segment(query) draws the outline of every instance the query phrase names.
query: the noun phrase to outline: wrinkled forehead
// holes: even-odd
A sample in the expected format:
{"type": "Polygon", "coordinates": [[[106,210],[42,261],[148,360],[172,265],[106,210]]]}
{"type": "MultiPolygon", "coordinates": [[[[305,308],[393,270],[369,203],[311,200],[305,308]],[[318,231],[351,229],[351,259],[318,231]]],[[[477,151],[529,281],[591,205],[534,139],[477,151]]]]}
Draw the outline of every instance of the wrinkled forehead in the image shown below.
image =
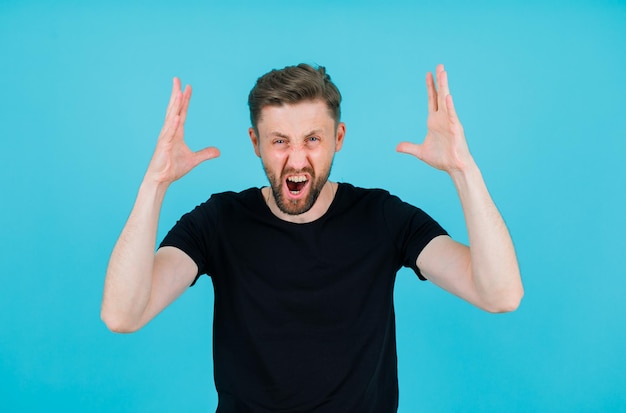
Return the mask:
{"type": "Polygon", "coordinates": [[[312,130],[333,131],[336,127],[336,123],[331,112],[325,102],[321,100],[314,100],[312,101],[304,101],[292,104],[266,105],[261,109],[257,124],[258,133],[262,135],[275,132],[297,136],[312,130]]]}
{"type": "Polygon", "coordinates": [[[334,129],[338,126],[333,116],[333,112],[324,101],[320,99],[315,100],[307,100],[295,103],[285,103],[266,105],[262,107],[257,120],[257,130],[278,129],[286,128],[291,130],[308,129],[323,129],[327,128],[334,129]]]}

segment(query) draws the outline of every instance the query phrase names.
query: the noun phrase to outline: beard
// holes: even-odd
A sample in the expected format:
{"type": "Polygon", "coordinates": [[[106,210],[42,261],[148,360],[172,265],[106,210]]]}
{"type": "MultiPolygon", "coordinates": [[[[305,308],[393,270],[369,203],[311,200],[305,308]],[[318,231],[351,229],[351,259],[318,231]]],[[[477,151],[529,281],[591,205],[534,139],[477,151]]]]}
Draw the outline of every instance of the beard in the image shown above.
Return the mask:
{"type": "Polygon", "coordinates": [[[318,178],[312,168],[304,168],[300,170],[283,170],[281,176],[278,177],[264,166],[264,169],[270,184],[271,190],[275,201],[280,211],[289,215],[300,215],[310,210],[317,200],[329,177],[331,167],[323,171],[318,178]],[[307,173],[311,178],[307,185],[309,186],[308,190],[308,194],[305,198],[294,200],[286,199],[283,190],[287,175],[299,174],[302,173],[307,173]]]}

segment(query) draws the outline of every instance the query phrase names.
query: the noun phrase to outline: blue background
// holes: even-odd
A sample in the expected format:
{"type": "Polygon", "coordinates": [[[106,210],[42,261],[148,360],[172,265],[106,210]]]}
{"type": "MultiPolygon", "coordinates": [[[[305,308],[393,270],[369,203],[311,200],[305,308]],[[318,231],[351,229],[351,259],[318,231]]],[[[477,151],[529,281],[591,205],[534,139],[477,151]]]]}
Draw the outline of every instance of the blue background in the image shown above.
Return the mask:
{"type": "Polygon", "coordinates": [[[451,88],[472,152],[512,233],[527,293],[517,313],[489,315],[417,278],[407,269],[399,272],[396,291],[401,412],[518,412],[626,411],[626,281],[624,268],[626,117],[626,4],[622,1],[517,2],[313,2],[301,5],[285,1],[243,2],[50,2],[1,0],[0,5],[0,410],[10,412],[207,412],[215,409],[211,351],[212,286],[206,276],[142,331],[128,336],[110,333],[98,318],[107,259],[129,212],[161,126],[173,75],[194,86],[186,137],[192,149],[215,144],[223,153],[219,159],[203,164],[172,187],[163,206],[159,237],[184,213],[214,192],[265,185],[266,180],[248,139],[247,94],[257,77],[268,70],[303,61],[325,65],[343,93],[343,119],[347,124],[346,143],[335,159],[332,179],[370,187],[382,187],[427,210],[460,241],[467,241],[461,209],[450,178],[409,156],[395,153],[395,145],[402,140],[422,141],[427,113],[424,74],[443,61],[449,72],[451,88]]]}

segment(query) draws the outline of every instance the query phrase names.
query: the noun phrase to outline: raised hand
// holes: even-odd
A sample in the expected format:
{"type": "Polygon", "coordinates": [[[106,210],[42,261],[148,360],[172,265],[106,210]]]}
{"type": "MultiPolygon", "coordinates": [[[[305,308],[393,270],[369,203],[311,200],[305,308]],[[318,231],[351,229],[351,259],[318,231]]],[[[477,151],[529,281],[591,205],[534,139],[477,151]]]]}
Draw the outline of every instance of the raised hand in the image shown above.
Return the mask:
{"type": "Polygon", "coordinates": [[[181,81],[174,77],[171,97],[168,106],[163,127],[160,133],[154,153],[145,177],[159,183],[169,184],[185,175],[192,169],[202,162],[220,156],[219,150],[214,147],[209,147],[193,153],[184,141],[184,125],[191,96],[191,88],[188,84],[182,92],[181,88],[181,81]]]}
{"type": "Polygon", "coordinates": [[[465,138],[463,128],[457,116],[449,90],[447,73],[444,69],[444,65],[439,64],[436,70],[437,88],[435,86],[432,73],[427,73],[426,82],[428,97],[428,112],[427,126],[428,130],[425,139],[421,145],[409,142],[403,142],[398,145],[396,150],[403,153],[412,154],[429,165],[452,174],[456,170],[461,170],[469,164],[472,160],[465,138]]]}

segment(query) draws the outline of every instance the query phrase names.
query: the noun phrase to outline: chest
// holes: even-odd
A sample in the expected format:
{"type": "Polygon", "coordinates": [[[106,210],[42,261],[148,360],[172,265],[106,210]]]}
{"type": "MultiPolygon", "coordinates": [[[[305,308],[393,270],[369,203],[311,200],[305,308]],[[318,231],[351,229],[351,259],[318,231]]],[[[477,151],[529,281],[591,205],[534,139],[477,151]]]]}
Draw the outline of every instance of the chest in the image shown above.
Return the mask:
{"type": "Polygon", "coordinates": [[[347,218],[310,225],[298,226],[275,225],[251,221],[239,226],[237,233],[221,239],[209,260],[213,265],[211,274],[215,288],[216,304],[227,311],[230,317],[256,320],[252,329],[267,332],[283,330],[286,325],[307,333],[320,330],[342,330],[371,319],[371,312],[387,313],[392,302],[393,287],[399,263],[384,227],[371,220],[367,227],[347,218]]]}

